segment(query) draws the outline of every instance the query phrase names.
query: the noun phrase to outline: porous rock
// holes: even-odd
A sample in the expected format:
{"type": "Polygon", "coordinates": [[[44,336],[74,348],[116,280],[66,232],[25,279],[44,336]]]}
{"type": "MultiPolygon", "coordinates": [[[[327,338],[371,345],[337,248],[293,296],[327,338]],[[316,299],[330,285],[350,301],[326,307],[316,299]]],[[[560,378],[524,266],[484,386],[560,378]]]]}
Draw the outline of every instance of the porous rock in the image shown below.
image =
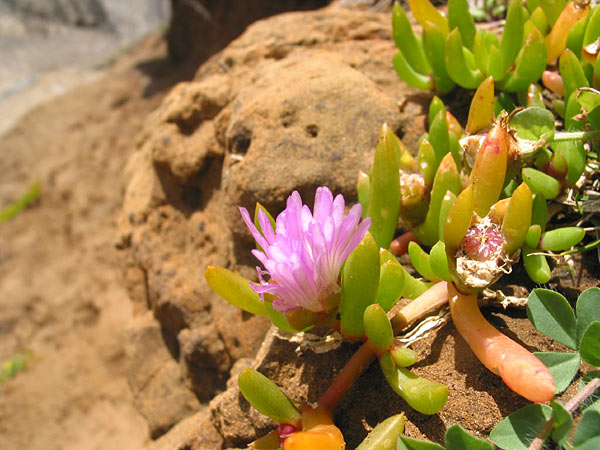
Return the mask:
{"type": "MultiPolygon", "coordinates": [[[[227,387],[226,382],[236,361],[255,355],[270,324],[267,318],[250,315],[223,301],[208,286],[203,276],[207,265],[223,266],[256,280],[256,262],[250,253],[253,244],[239,217],[239,205],[252,209],[258,200],[276,214],[284,207],[286,197],[296,188],[311,205],[316,186],[327,185],[336,193],[343,192],[349,204],[356,201],[356,178],[358,169],[369,170],[381,125],[385,121],[402,134],[425,115],[419,103],[403,101],[407,92],[389,65],[394,51],[388,15],[332,8],[318,11],[286,14],[252,24],[243,35],[205,63],[190,82],[178,85],[147,120],[127,169],[130,178],[119,223],[119,245],[126,250],[128,285],[139,315],[149,310],[160,324],[163,342],[190,391],[203,403],[227,387]]],[[[235,388],[225,391],[211,414],[217,429],[226,436],[224,446],[246,442],[268,427],[268,421],[251,412],[235,388]],[[230,427],[242,407],[251,416],[247,423],[230,427]]],[[[265,373],[305,388],[309,379],[332,377],[330,368],[295,361],[291,356],[286,367],[277,365],[278,355],[274,352],[265,373]]],[[[292,391],[298,401],[318,395],[292,391]]]]}
{"type": "Polygon", "coordinates": [[[131,369],[129,373],[129,384],[133,393],[135,404],[138,410],[147,420],[151,437],[158,437],[175,424],[199,408],[198,400],[186,386],[181,374],[180,367],[164,345],[160,325],[152,316],[150,312],[138,317],[129,325],[126,336],[127,348],[131,363],[131,369]]]}

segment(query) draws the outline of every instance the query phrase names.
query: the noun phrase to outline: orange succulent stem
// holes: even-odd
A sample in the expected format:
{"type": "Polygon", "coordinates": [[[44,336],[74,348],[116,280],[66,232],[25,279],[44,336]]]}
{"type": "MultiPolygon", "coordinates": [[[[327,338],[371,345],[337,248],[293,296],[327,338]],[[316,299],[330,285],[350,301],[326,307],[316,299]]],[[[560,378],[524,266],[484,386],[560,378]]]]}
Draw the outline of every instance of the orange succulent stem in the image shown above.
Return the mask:
{"type": "Polygon", "coordinates": [[[550,400],[554,397],[555,389],[553,378],[547,367],[534,355],[523,347],[495,329],[482,315],[477,304],[477,294],[463,294],[451,283],[448,288],[451,315],[456,328],[480,361],[491,371],[502,378],[506,385],[516,393],[533,402],[545,402],[550,400]]]}
{"type": "MultiPolygon", "coordinates": [[[[376,357],[375,348],[371,342],[367,340],[353,355],[336,377],[328,388],[318,401],[319,405],[333,411],[347,391],[376,357]]],[[[399,333],[409,325],[430,312],[438,308],[448,301],[447,282],[439,282],[405,306],[399,309],[393,308],[388,314],[390,318],[395,334],[399,333]]]]}

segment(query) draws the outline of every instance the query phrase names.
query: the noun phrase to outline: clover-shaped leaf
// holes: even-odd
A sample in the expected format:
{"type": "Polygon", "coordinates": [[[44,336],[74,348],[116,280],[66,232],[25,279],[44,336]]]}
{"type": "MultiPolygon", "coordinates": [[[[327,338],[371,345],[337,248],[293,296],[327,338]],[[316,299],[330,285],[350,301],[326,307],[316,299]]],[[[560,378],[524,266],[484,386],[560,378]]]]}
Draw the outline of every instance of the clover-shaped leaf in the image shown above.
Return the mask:
{"type": "Polygon", "coordinates": [[[545,289],[534,289],[530,295],[527,305],[527,313],[530,320],[537,329],[541,332],[561,343],[571,349],[576,349],[576,341],[577,327],[574,313],[571,307],[565,298],[557,292],[545,289]]]}

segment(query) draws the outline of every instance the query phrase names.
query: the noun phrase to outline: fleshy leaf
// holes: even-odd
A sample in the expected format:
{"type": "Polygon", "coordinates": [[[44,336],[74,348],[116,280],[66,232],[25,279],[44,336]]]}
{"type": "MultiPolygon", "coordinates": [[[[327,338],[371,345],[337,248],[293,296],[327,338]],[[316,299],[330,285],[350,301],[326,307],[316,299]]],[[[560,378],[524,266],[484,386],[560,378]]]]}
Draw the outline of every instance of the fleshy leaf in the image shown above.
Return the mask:
{"type": "Polygon", "coordinates": [[[439,279],[431,268],[429,260],[429,255],[415,242],[410,242],[408,247],[408,251],[411,262],[413,266],[421,276],[428,279],[428,280],[436,282],[441,280],[439,279]]]}
{"type": "Polygon", "coordinates": [[[421,75],[429,75],[431,72],[431,68],[425,56],[422,45],[417,39],[412,29],[410,22],[403,9],[398,3],[395,2],[392,13],[392,20],[393,38],[396,45],[406,60],[407,64],[417,73],[421,75]]]}
{"type": "Polygon", "coordinates": [[[413,14],[421,26],[425,28],[428,22],[435,24],[444,34],[448,34],[449,28],[447,19],[427,0],[409,0],[409,6],[413,14]]]}
{"type": "Polygon", "coordinates": [[[548,231],[542,234],[540,239],[539,248],[545,251],[562,251],[570,248],[578,244],[585,236],[585,230],[579,227],[564,227],[548,231]]]}
{"type": "Polygon", "coordinates": [[[493,108],[494,102],[494,82],[492,77],[488,77],[480,84],[475,93],[471,102],[467,120],[466,131],[468,135],[474,134],[480,130],[492,125],[494,118],[494,112],[493,108]]]}
{"type": "Polygon", "coordinates": [[[532,200],[532,196],[530,188],[523,182],[514,192],[512,196],[502,224],[502,232],[507,242],[505,248],[508,255],[512,255],[515,251],[523,245],[531,222],[532,200]]]}
{"type": "Polygon", "coordinates": [[[549,369],[554,379],[557,393],[561,393],[568,387],[580,368],[580,356],[576,353],[552,352],[534,352],[534,355],[538,357],[549,369]]]}
{"type": "Polygon", "coordinates": [[[365,172],[359,171],[357,186],[358,200],[361,205],[362,209],[362,215],[365,219],[368,208],[368,204],[370,192],[370,178],[365,172]]]}
{"type": "Polygon", "coordinates": [[[476,29],[474,21],[469,11],[469,5],[467,0],[448,0],[448,18],[450,29],[458,28],[461,34],[462,39],[465,46],[470,49],[473,49],[474,42],[476,33],[476,29]]]}
{"type": "Polygon", "coordinates": [[[439,27],[429,22],[423,29],[423,43],[426,54],[431,64],[436,90],[443,93],[448,92],[453,89],[455,85],[448,73],[445,62],[446,34],[439,27]]]}
{"type": "Polygon", "coordinates": [[[398,173],[399,168],[397,162],[392,137],[393,132],[388,125],[384,124],[380,133],[370,177],[370,193],[367,214],[372,220],[370,231],[379,247],[388,248],[393,237],[396,229],[400,204],[400,187],[398,173]]]}
{"type": "Polygon", "coordinates": [[[365,334],[371,343],[375,347],[377,354],[382,354],[390,349],[394,341],[394,335],[391,324],[385,312],[380,305],[372,304],[367,307],[364,312],[363,318],[365,334]]]}
{"type": "Polygon", "coordinates": [[[452,277],[449,270],[447,256],[444,242],[438,241],[431,249],[429,258],[429,262],[431,269],[436,276],[441,279],[445,281],[452,281],[452,277]]]}
{"type": "Polygon", "coordinates": [[[376,299],[380,274],[379,253],[379,247],[370,233],[368,231],[360,244],[355,248],[346,261],[342,275],[342,294],[339,307],[340,317],[340,326],[342,334],[349,338],[361,338],[364,334],[363,317],[364,311],[368,305],[375,303],[376,299]]]}
{"type": "Polygon", "coordinates": [[[505,25],[502,35],[500,47],[500,51],[502,58],[505,71],[511,66],[521,48],[523,37],[523,28],[524,20],[521,0],[510,0],[509,2],[505,25]]]}
{"type": "Polygon", "coordinates": [[[543,195],[543,197],[549,200],[556,198],[560,192],[561,188],[560,182],[554,178],[536,169],[529,167],[524,167],[522,170],[522,179],[529,186],[533,193],[543,195]]]}
{"type": "Polygon", "coordinates": [[[554,24],[551,16],[545,8],[545,3],[552,3],[550,2],[541,2],[541,5],[546,15],[552,25],[552,29],[545,39],[548,52],[547,57],[547,62],[549,63],[556,59],[561,54],[565,48],[569,32],[574,25],[582,18],[586,16],[589,10],[589,4],[584,8],[580,8],[577,2],[569,2],[562,11],[554,24]]]}
{"type": "Polygon", "coordinates": [[[527,273],[531,280],[538,284],[546,284],[551,278],[551,270],[548,264],[546,257],[535,253],[540,252],[537,249],[526,246],[523,249],[523,263],[527,273]]]}
{"type": "Polygon", "coordinates": [[[249,280],[223,267],[208,266],[205,272],[206,279],[210,287],[220,296],[233,305],[245,311],[258,315],[267,315],[265,307],[261,301],[259,296],[250,286],[249,280]]]}
{"type": "Polygon", "coordinates": [[[463,238],[471,224],[473,214],[474,204],[473,187],[469,186],[459,194],[449,212],[444,228],[444,240],[446,247],[446,251],[449,258],[454,258],[463,238]]]}
{"type": "Polygon", "coordinates": [[[404,414],[398,414],[388,418],[377,425],[375,427],[359,445],[355,450],[395,450],[398,437],[404,430],[404,414]]]}
{"type": "Polygon", "coordinates": [[[251,405],[260,412],[280,424],[284,423],[299,426],[301,421],[301,414],[290,400],[276,384],[260,373],[253,369],[247,368],[242,371],[238,377],[238,384],[241,392],[251,405]]]}
{"type": "Polygon", "coordinates": [[[483,80],[484,76],[481,71],[468,66],[464,51],[463,45],[460,33],[458,29],[454,29],[448,36],[446,42],[446,68],[451,79],[462,87],[469,89],[476,89],[483,80]]]}
{"type": "Polygon", "coordinates": [[[389,353],[384,353],[380,359],[380,365],[387,381],[391,388],[414,409],[423,414],[434,414],[441,410],[447,401],[448,395],[448,387],[439,383],[435,383],[412,374],[409,370],[402,367],[397,367],[392,357],[389,353]]]}
{"type": "Polygon", "coordinates": [[[394,260],[395,261],[385,261],[380,268],[380,279],[377,294],[376,303],[380,305],[387,313],[395,304],[402,294],[404,289],[405,271],[398,262],[394,260]]]}
{"type": "Polygon", "coordinates": [[[534,289],[530,295],[527,304],[527,313],[530,320],[537,329],[541,332],[561,343],[571,349],[576,349],[576,336],[577,330],[575,316],[571,307],[565,298],[557,292],[545,289],[534,289]]]}
{"type": "Polygon", "coordinates": [[[432,78],[427,75],[423,75],[419,73],[410,65],[401,51],[399,51],[394,54],[392,62],[397,75],[409,85],[415,88],[423,90],[431,90],[434,86],[432,78]]]}

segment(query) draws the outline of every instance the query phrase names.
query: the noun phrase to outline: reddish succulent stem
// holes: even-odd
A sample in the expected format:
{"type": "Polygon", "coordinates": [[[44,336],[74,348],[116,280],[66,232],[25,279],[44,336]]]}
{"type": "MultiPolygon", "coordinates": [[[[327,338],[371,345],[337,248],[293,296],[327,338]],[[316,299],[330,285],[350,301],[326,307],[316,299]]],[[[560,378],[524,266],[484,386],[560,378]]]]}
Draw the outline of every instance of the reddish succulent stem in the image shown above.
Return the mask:
{"type": "MultiPolygon", "coordinates": [[[[366,341],[353,355],[333,381],[329,387],[319,400],[318,404],[333,411],[341,399],[352,385],[375,358],[375,348],[370,341],[366,341]]],[[[448,300],[447,282],[440,282],[433,286],[420,296],[415,299],[395,313],[393,308],[387,316],[393,315],[391,320],[395,334],[401,331],[416,320],[447,302],[448,300]]]]}
{"type": "Polygon", "coordinates": [[[392,241],[390,245],[390,249],[395,256],[400,256],[408,252],[408,246],[411,241],[418,242],[417,237],[410,231],[408,231],[399,236],[392,241]]]}
{"type": "Polygon", "coordinates": [[[333,411],[352,384],[355,382],[362,373],[371,363],[375,357],[375,347],[367,340],[353,355],[326,391],[319,400],[318,404],[328,408],[333,411]]]}
{"type": "Polygon", "coordinates": [[[555,391],[553,378],[547,367],[533,354],[520,345],[501,333],[485,320],[479,309],[477,302],[477,294],[462,294],[452,284],[449,288],[449,297],[450,309],[455,326],[480,361],[491,371],[500,376],[508,387],[520,395],[533,402],[546,402],[553,398],[555,391]]]}

